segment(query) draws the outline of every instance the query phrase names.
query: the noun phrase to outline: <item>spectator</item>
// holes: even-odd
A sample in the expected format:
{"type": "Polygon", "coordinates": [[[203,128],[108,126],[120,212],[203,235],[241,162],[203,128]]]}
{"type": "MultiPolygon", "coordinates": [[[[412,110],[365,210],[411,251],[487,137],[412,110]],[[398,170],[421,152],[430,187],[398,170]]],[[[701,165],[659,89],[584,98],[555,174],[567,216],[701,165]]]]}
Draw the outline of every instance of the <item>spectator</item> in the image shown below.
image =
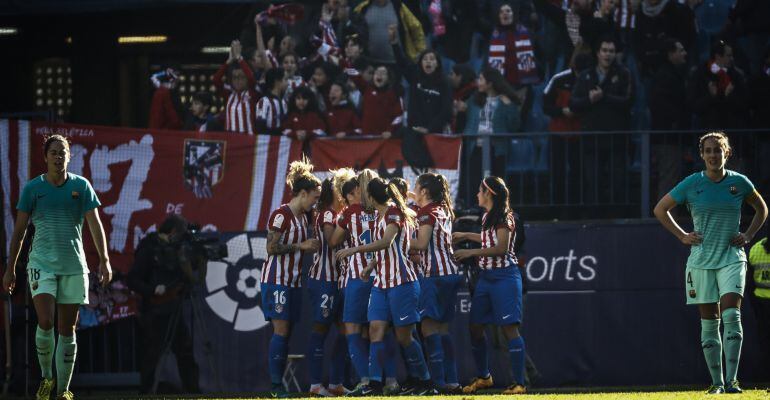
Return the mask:
{"type": "Polygon", "coordinates": [[[251,134],[256,134],[255,126],[254,102],[258,95],[256,91],[256,81],[248,64],[241,55],[241,46],[239,41],[235,40],[231,44],[230,54],[225,64],[220,67],[213,77],[213,83],[221,95],[226,98],[225,111],[225,130],[231,132],[237,132],[251,134]],[[226,72],[228,76],[228,83],[224,83],[223,78],[226,72]]]}
{"type": "Polygon", "coordinates": [[[462,64],[455,64],[452,69],[449,75],[449,80],[453,90],[453,115],[451,132],[460,132],[464,131],[466,120],[466,103],[476,90],[476,73],[470,66],[462,64]]]}
{"type": "Polygon", "coordinates": [[[363,54],[363,48],[357,35],[346,38],[345,40],[344,57],[341,59],[339,64],[342,69],[355,68],[356,63],[362,58],[363,54]]]}
{"type": "Polygon", "coordinates": [[[353,135],[360,135],[362,131],[360,119],[350,101],[346,82],[338,80],[334,82],[331,86],[329,95],[330,105],[325,114],[325,119],[329,134],[337,138],[342,138],[353,135]]]}
{"type": "Polygon", "coordinates": [[[296,53],[286,53],[281,58],[281,66],[286,74],[287,88],[284,96],[285,100],[289,98],[295,89],[306,84],[302,76],[298,74],[298,59],[296,53]]]}
{"type": "Polygon", "coordinates": [[[543,108],[544,113],[550,117],[549,128],[549,132],[573,132],[581,130],[580,117],[570,108],[570,100],[574,86],[580,74],[589,69],[593,64],[590,54],[580,52],[576,50],[571,60],[569,68],[554,75],[544,89],[543,108]]]}
{"type": "Polygon", "coordinates": [[[361,74],[354,70],[347,70],[348,75],[362,93],[361,108],[361,119],[363,135],[380,135],[384,139],[390,138],[394,132],[403,125],[403,107],[400,95],[394,87],[391,81],[393,74],[387,66],[379,64],[374,70],[372,82],[367,82],[361,74]]]}
{"type": "MultiPolygon", "coordinates": [[[[363,80],[366,84],[371,85],[373,80],[374,68],[363,56],[354,63],[353,68],[347,68],[345,69],[353,74],[360,74],[363,80]]],[[[361,111],[362,107],[362,93],[360,89],[352,79],[348,79],[348,90],[350,94],[350,99],[357,110],[361,111]]]]}
{"type": "Polygon", "coordinates": [[[284,71],[280,68],[275,68],[267,71],[265,75],[265,95],[256,103],[256,121],[257,131],[262,134],[279,135],[281,131],[282,122],[286,116],[287,110],[287,106],[283,95],[287,85],[284,71]]]}
{"type": "Polygon", "coordinates": [[[406,55],[410,60],[414,61],[420,53],[424,51],[426,47],[425,38],[421,24],[414,15],[401,0],[363,0],[354,10],[361,20],[359,28],[365,38],[363,42],[368,43],[367,53],[373,62],[393,65],[396,60],[390,44],[390,35],[389,30],[392,25],[397,26],[398,34],[397,39],[402,45],[406,55]]]}
{"type": "Polygon", "coordinates": [[[614,38],[605,36],[600,42],[600,46],[596,52],[596,66],[583,72],[576,82],[569,103],[569,107],[572,111],[581,115],[581,128],[585,131],[625,130],[629,128],[630,114],[630,108],[632,97],[632,84],[628,70],[616,61],[616,43],[614,38]]]}
{"type": "Polygon", "coordinates": [[[304,142],[318,136],[326,136],[326,123],[319,112],[316,97],[312,91],[306,87],[299,87],[293,93],[289,102],[289,111],[284,124],[283,134],[297,140],[304,142]]]}
{"type": "Polygon", "coordinates": [[[215,131],[222,131],[221,123],[210,111],[213,102],[212,95],[208,92],[197,92],[192,96],[189,111],[186,116],[185,122],[183,130],[195,130],[200,132],[215,131]]]}
{"type": "Polygon", "coordinates": [[[336,77],[338,73],[338,70],[336,66],[328,62],[322,62],[316,64],[313,69],[313,73],[309,83],[311,90],[316,94],[318,106],[322,112],[326,110],[326,106],[329,102],[328,96],[331,83],[336,77]]]}
{"type": "Polygon", "coordinates": [[[748,119],[748,95],[744,73],[733,66],[733,47],[724,41],[718,40],[712,45],[711,58],[706,64],[696,67],[692,72],[689,83],[687,101],[693,109],[698,127],[706,129],[721,129],[744,128],[748,119]]]}
{"type": "Polygon", "coordinates": [[[413,64],[407,60],[397,40],[396,27],[391,25],[390,35],[393,51],[396,56],[397,66],[409,85],[407,117],[407,125],[400,130],[399,134],[402,138],[402,152],[405,159],[411,167],[417,169],[428,168],[433,166],[429,151],[426,147],[423,136],[429,133],[442,133],[448,130],[452,114],[452,105],[451,88],[448,81],[443,75],[440,57],[436,50],[425,50],[418,58],[417,64],[413,64]]]}
{"type": "MultiPolygon", "coordinates": [[[[497,69],[486,67],[481,72],[477,81],[477,92],[467,103],[467,121],[464,132],[465,136],[492,135],[499,133],[512,133],[518,131],[520,127],[520,114],[519,106],[516,102],[515,92],[497,69]]],[[[499,137],[491,141],[495,175],[505,176],[505,167],[511,140],[507,137],[499,137]]],[[[471,158],[472,165],[481,165],[481,147],[483,140],[470,137],[466,139],[465,156],[471,158]]],[[[470,177],[470,182],[475,182],[483,177],[470,177]]],[[[474,168],[475,172],[481,173],[480,168],[474,168]]]]}
{"type": "MultiPolygon", "coordinates": [[[[661,66],[653,79],[649,99],[649,106],[651,117],[651,129],[656,130],[688,130],[690,126],[691,116],[687,107],[686,82],[686,72],[687,53],[681,42],[669,38],[664,41],[662,48],[667,61],[661,66]]],[[[682,175],[682,132],[672,134],[652,134],[651,139],[655,165],[658,175],[656,198],[661,198],[675,186],[682,175]]]]}
{"type": "Polygon", "coordinates": [[[751,75],[761,72],[756,69],[761,65],[763,60],[759,58],[763,55],[763,50],[770,39],[770,24],[768,24],[768,18],[770,15],[770,2],[763,0],[736,0],[730,11],[727,23],[724,29],[726,33],[736,38],[742,38],[741,42],[744,51],[748,59],[751,75]]]}
{"type": "MultiPolygon", "coordinates": [[[[759,72],[752,77],[750,86],[751,90],[751,108],[752,112],[751,123],[751,127],[755,129],[767,129],[770,125],[770,46],[768,46],[764,52],[762,65],[758,68],[759,72]]],[[[758,189],[761,193],[768,193],[770,190],[770,164],[766,161],[756,160],[754,164],[759,167],[755,174],[759,176],[758,189]]],[[[770,154],[770,135],[764,134],[755,134],[757,150],[755,154],[760,155],[765,155],[770,154]]]]}
{"type": "Polygon", "coordinates": [[[467,63],[470,59],[471,42],[476,28],[477,14],[477,7],[473,1],[461,0],[421,0],[423,14],[430,15],[431,47],[437,49],[443,55],[457,63],[467,63]]]}
{"type": "Polygon", "coordinates": [[[156,88],[152,98],[150,110],[149,125],[149,129],[162,129],[177,130],[182,128],[181,111],[183,107],[177,88],[178,73],[171,68],[165,70],[152,75],[151,80],[152,84],[156,88]]]}
{"type": "Polygon", "coordinates": [[[642,0],[640,8],[641,12],[636,15],[635,47],[642,77],[652,78],[660,66],[666,61],[666,56],[661,49],[661,42],[667,38],[675,39],[687,49],[692,48],[695,41],[696,31],[694,14],[689,7],[674,0],[642,0]]]}
{"type": "Polygon", "coordinates": [[[582,43],[591,48],[593,52],[597,52],[601,44],[601,40],[606,37],[612,37],[615,42],[616,52],[622,52],[623,50],[619,45],[619,32],[616,28],[614,17],[617,8],[614,0],[582,0],[578,8],[580,21],[579,26],[579,35],[582,39],[582,43]]]}

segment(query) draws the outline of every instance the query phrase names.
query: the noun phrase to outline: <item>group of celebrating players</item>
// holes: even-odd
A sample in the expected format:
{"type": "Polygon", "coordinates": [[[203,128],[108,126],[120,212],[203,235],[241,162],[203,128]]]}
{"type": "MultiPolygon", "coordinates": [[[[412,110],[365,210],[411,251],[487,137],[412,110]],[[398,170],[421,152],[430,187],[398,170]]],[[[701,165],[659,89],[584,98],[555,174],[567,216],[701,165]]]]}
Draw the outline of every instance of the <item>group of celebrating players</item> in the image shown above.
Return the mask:
{"type": "Polygon", "coordinates": [[[262,309],[274,328],[268,355],[273,395],[285,395],[282,383],[287,354],[287,344],[292,326],[299,318],[303,293],[300,287],[303,252],[315,252],[314,261],[308,272],[307,286],[313,321],[308,350],[311,394],[325,396],[344,395],[470,393],[494,385],[489,369],[484,324],[500,325],[508,342],[514,383],[505,390],[505,394],[526,394],[524,383],[524,342],[518,331],[521,315],[522,280],[513,248],[515,230],[513,214],[509,206],[509,191],[502,179],[490,176],[481,182],[477,196],[479,204],[485,211],[481,233],[452,232],[454,213],[447,179],[438,173],[425,173],[418,177],[411,192],[406,181],[398,177],[387,181],[368,168],[358,173],[349,168],[334,170],[323,182],[312,173],[313,167],[307,160],[291,163],[287,177],[293,198],[271,214],[268,225],[267,259],[261,277],[262,309]],[[478,374],[468,386],[461,387],[458,381],[453,342],[447,328],[455,313],[456,295],[463,279],[458,271],[458,261],[477,256],[481,275],[473,295],[470,318],[472,346],[478,374]],[[345,337],[336,341],[330,367],[328,388],[322,385],[325,336],[333,323],[345,337]],[[342,385],[347,353],[360,381],[351,392],[342,385]],[[400,386],[396,379],[396,342],[400,346],[408,377],[400,386]],[[453,245],[462,241],[478,242],[481,248],[453,250],[453,245]],[[420,324],[421,342],[414,329],[420,324]]]}

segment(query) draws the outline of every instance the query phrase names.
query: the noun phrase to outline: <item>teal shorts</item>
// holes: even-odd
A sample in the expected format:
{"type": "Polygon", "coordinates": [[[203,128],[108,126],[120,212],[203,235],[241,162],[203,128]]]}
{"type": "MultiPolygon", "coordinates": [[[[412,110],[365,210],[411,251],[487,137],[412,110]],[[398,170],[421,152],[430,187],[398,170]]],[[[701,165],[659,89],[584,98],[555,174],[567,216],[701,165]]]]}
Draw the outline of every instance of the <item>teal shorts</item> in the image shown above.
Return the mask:
{"type": "Polygon", "coordinates": [[[735,293],[743,296],[746,279],[746,272],[747,268],[745,262],[740,262],[717,269],[710,269],[686,268],[686,275],[685,273],[686,285],[685,289],[687,304],[711,304],[718,303],[722,296],[728,293],[735,293]]]}
{"type": "Polygon", "coordinates": [[[89,281],[88,274],[70,275],[59,275],[36,268],[27,267],[27,272],[29,285],[33,298],[40,294],[50,294],[55,298],[57,304],[88,304],[88,293],[89,281]]]}

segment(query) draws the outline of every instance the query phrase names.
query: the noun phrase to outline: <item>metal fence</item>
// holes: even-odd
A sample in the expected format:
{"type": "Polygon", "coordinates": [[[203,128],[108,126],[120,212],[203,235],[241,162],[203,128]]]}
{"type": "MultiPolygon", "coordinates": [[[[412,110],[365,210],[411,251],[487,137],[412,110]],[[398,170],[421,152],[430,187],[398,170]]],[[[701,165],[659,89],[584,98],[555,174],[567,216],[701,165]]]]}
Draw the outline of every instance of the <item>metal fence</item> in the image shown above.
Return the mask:
{"type": "MultiPolygon", "coordinates": [[[[687,175],[704,168],[698,149],[698,139],[705,131],[696,131],[604,132],[546,132],[501,134],[466,136],[463,145],[460,205],[467,208],[476,205],[475,194],[482,176],[493,175],[504,177],[510,189],[512,206],[518,210],[524,210],[530,220],[562,220],[652,217],[651,211],[657,201],[687,175]]],[[[726,167],[746,175],[762,193],[767,193],[770,170],[770,130],[739,130],[727,131],[733,152],[726,167]]]]}

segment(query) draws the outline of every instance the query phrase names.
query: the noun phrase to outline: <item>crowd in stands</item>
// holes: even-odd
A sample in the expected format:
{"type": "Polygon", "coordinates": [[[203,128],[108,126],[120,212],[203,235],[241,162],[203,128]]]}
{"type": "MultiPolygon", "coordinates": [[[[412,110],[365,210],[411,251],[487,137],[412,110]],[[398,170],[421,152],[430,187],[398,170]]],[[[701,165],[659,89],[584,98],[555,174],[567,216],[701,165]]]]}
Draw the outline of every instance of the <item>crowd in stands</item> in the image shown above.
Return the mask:
{"type": "MultiPolygon", "coordinates": [[[[226,107],[215,117],[206,112],[211,96],[203,92],[193,96],[192,106],[180,115],[173,96],[174,71],[152,77],[157,87],[150,124],[152,128],[215,130],[283,135],[306,142],[322,136],[345,137],[360,136],[401,137],[412,154],[403,154],[413,166],[431,165],[420,136],[426,133],[484,134],[549,131],[618,131],[763,128],[770,126],[770,23],[770,1],[760,0],[326,0],[321,6],[290,3],[270,6],[253,17],[230,47],[230,54],[213,79],[226,107]]],[[[660,164],[673,163],[665,135],[654,135],[653,144],[660,164]]],[[[495,156],[504,157],[507,146],[495,146],[495,156]]],[[[479,150],[468,140],[468,154],[479,150]]]]}

